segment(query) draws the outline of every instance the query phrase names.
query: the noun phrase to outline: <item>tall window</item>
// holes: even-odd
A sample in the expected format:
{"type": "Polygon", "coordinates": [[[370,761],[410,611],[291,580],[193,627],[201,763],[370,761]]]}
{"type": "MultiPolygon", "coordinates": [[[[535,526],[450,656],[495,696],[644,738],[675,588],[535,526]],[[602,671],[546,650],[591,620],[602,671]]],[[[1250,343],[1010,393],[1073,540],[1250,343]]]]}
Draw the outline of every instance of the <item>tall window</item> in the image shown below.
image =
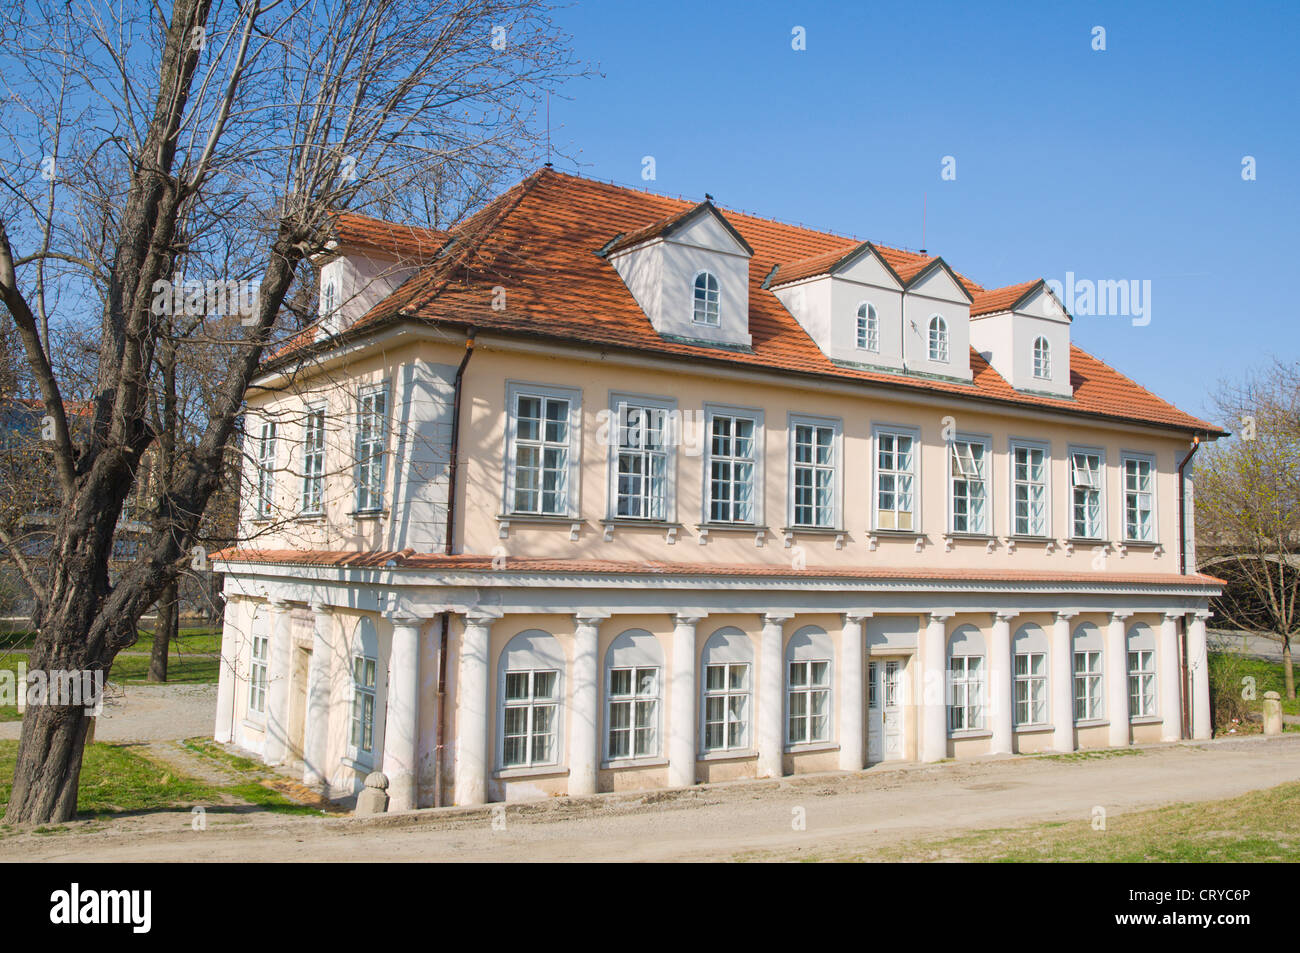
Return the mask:
{"type": "Polygon", "coordinates": [[[570,464],[570,401],[566,398],[519,393],[515,399],[514,441],[511,479],[513,512],[522,514],[567,515],[569,511],[568,485],[570,464]]]}
{"type": "Polygon", "coordinates": [[[359,398],[357,444],[357,509],[361,512],[382,510],[383,504],[384,459],[386,428],[386,392],[382,387],[362,394],[359,398]]]}
{"type": "Polygon", "coordinates": [[[1102,535],[1102,466],[1100,454],[1077,451],[1071,453],[1072,531],[1072,535],[1077,538],[1099,539],[1102,535]]]}
{"type": "Polygon", "coordinates": [[[755,418],[716,413],[709,420],[709,520],[715,522],[753,523],[755,518],[756,444],[755,438],[756,422],[755,418]]]}
{"type": "Polygon", "coordinates": [[[693,319],[695,323],[711,326],[718,326],[720,322],[719,309],[719,285],[717,279],[710,273],[706,271],[698,274],[694,282],[693,311],[693,319]]]}
{"type": "Polygon", "coordinates": [[[333,279],[326,282],[321,294],[320,311],[322,317],[328,317],[332,315],[336,309],[338,304],[337,299],[337,287],[333,279]]]}
{"type": "Polygon", "coordinates": [[[835,485],[836,469],[835,428],[828,424],[796,423],[794,427],[793,484],[794,525],[809,527],[833,527],[835,523],[835,485]]]}
{"type": "Polygon", "coordinates": [[[666,437],[667,410],[661,407],[620,403],[618,409],[618,445],[616,485],[616,515],[620,517],[661,521],[667,519],[669,450],[666,437]]]}
{"type": "Polygon", "coordinates": [[[1128,711],[1131,718],[1149,717],[1156,715],[1156,671],[1155,636],[1149,626],[1139,623],[1128,630],[1127,637],[1128,684],[1128,711]]]}
{"type": "Polygon", "coordinates": [[[1047,520],[1047,452],[1044,448],[1028,446],[1013,446],[1013,472],[1014,534],[1024,536],[1046,536],[1049,531],[1047,520]]]}
{"type": "Polygon", "coordinates": [[[1033,376],[1038,379],[1051,379],[1051,364],[1050,345],[1045,337],[1039,336],[1035,341],[1033,347],[1033,376]]]}
{"type": "Polygon", "coordinates": [[[988,529],[988,510],[987,447],[983,442],[967,440],[953,440],[950,445],[952,531],[959,533],[986,533],[988,529]]]}
{"type": "Polygon", "coordinates": [[[982,656],[969,656],[953,655],[949,661],[949,730],[954,731],[982,729],[984,725],[984,661],[982,656]]]}
{"type": "Polygon", "coordinates": [[[350,745],[358,752],[369,753],[373,752],[373,743],[375,715],[376,679],[376,659],[356,654],[352,660],[353,690],[353,700],[351,714],[351,724],[350,745]]]}
{"type": "Polygon", "coordinates": [[[1015,657],[1015,716],[1017,725],[1033,725],[1047,723],[1047,690],[1046,657],[1044,653],[1017,653],[1015,657]]]}
{"type": "Polygon", "coordinates": [[[268,677],[269,638],[265,636],[253,635],[249,687],[249,707],[251,711],[261,714],[265,714],[268,677]]]}
{"type": "Polygon", "coordinates": [[[929,360],[937,362],[949,362],[949,343],[948,328],[946,322],[941,316],[935,315],[929,321],[929,360]]]}
{"type": "Polygon", "coordinates": [[[912,530],[916,528],[914,491],[916,462],[914,450],[915,438],[909,434],[890,432],[878,432],[876,439],[877,454],[876,490],[877,528],[884,530],[912,530]]]}
{"type": "Polygon", "coordinates": [[[271,518],[274,502],[276,451],[276,423],[272,421],[263,421],[258,444],[258,466],[256,514],[257,518],[271,518]]]}
{"type": "Polygon", "coordinates": [[[879,339],[879,325],[877,311],[871,303],[863,303],[857,311],[856,342],[858,348],[874,352],[878,352],[880,348],[879,339]]]}
{"type": "Polygon", "coordinates": [[[1097,650],[1085,650],[1074,652],[1074,712],[1076,720],[1093,720],[1102,718],[1104,713],[1102,686],[1102,653],[1097,650]]]}
{"type": "Polygon", "coordinates": [[[503,761],[504,767],[520,767],[553,763],[557,756],[556,733],[556,711],[558,703],[558,672],[553,670],[545,671],[508,671],[505,676],[505,695],[503,761]]]}
{"type": "Polygon", "coordinates": [[[738,749],[749,747],[750,687],[750,666],[746,663],[707,664],[705,674],[705,717],[704,746],[707,751],[738,749]]]}
{"type": "Polygon", "coordinates": [[[1123,462],[1124,470],[1124,511],[1125,539],[1133,541],[1154,541],[1154,497],[1153,464],[1148,458],[1126,457],[1123,462]]]}
{"type": "Polygon", "coordinates": [[[611,759],[653,756],[659,753],[659,668],[628,667],[609,669],[609,727],[608,754],[611,759]]]}
{"type": "Polygon", "coordinates": [[[830,662],[825,660],[815,661],[790,661],[788,669],[788,726],[787,739],[790,744],[828,741],[830,737],[830,662]]]}
{"type": "Polygon", "coordinates": [[[301,510],[305,514],[318,514],[322,512],[323,483],[325,449],[325,407],[308,409],[304,424],[304,469],[301,510]]]}

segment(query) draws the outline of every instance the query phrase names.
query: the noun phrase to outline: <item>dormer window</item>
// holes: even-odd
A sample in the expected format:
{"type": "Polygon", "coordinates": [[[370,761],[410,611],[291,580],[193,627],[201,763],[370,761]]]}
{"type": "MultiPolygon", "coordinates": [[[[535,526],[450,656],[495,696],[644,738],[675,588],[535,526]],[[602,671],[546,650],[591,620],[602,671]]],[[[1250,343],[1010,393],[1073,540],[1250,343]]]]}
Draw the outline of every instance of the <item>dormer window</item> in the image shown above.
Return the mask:
{"type": "Polygon", "coordinates": [[[867,303],[862,303],[857,312],[856,342],[858,348],[874,352],[878,352],[880,348],[878,315],[874,305],[867,303]]]}
{"type": "Polygon", "coordinates": [[[694,323],[715,327],[720,325],[719,308],[719,286],[717,278],[708,271],[702,271],[696,277],[694,282],[693,319],[694,323]]]}
{"type": "Polygon", "coordinates": [[[1047,380],[1051,378],[1051,359],[1049,342],[1045,337],[1040,336],[1035,339],[1033,350],[1033,374],[1035,378],[1047,380]]]}
{"type": "Polygon", "coordinates": [[[949,343],[948,328],[945,320],[940,315],[935,315],[930,319],[928,333],[928,352],[930,361],[947,363],[949,359],[949,343]]]}

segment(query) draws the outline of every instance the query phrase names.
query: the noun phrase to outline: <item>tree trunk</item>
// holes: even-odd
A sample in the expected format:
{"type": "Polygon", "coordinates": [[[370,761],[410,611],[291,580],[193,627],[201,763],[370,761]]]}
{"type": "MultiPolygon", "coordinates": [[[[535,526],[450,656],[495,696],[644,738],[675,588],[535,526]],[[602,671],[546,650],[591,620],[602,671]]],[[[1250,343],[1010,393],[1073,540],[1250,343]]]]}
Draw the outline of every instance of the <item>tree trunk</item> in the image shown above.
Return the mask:
{"type": "Polygon", "coordinates": [[[29,706],[25,711],[14,776],[14,784],[5,817],[6,824],[60,823],[72,820],[76,813],[78,785],[87,730],[91,722],[86,708],[75,706],[54,706],[41,704],[29,706]]]}
{"type": "Polygon", "coordinates": [[[178,636],[178,612],[177,583],[175,579],[167,586],[157,604],[157,620],[154,631],[149,669],[147,678],[148,682],[166,682],[170,647],[178,636]]]}
{"type": "Polygon", "coordinates": [[[1286,697],[1292,701],[1296,698],[1295,682],[1294,678],[1290,636],[1286,633],[1283,637],[1283,645],[1282,652],[1286,697]]]}

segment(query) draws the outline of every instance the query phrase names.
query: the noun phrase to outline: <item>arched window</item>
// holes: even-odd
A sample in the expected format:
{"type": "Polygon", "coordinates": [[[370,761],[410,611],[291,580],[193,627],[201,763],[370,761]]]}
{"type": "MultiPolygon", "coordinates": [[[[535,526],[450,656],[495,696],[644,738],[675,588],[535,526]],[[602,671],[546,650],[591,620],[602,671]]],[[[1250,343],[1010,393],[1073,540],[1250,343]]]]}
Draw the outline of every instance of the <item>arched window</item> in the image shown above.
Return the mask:
{"type": "Polygon", "coordinates": [[[327,317],[332,316],[337,306],[337,288],[334,280],[330,279],[325,284],[322,290],[320,307],[321,317],[327,317]]]}
{"type": "Polygon", "coordinates": [[[498,759],[502,768],[526,767],[558,764],[561,756],[561,721],[566,656],[557,639],[547,632],[535,629],[517,634],[506,646],[501,655],[498,682],[500,742],[498,759]]]}
{"type": "Polygon", "coordinates": [[[694,280],[693,319],[695,323],[711,326],[719,326],[720,321],[719,310],[719,285],[716,277],[709,272],[701,271],[694,280]]]}
{"type": "Polygon", "coordinates": [[[1014,704],[1015,724],[1019,726],[1040,725],[1048,724],[1047,660],[1048,656],[1048,640],[1041,627],[1033,623],[1027,623],[1018,629],[1013,640],[1014,666],[1014,704]]]}
{"type": "Polygon", "coordinates": [[[949,362],[949,339],[946,321],[940,315],[935,315],[930,319],[928,332],[929,348],[929,360],[939,362],[949,362]]]}
{"type": "Polygon", "coordinates": [[[786,649],[787,676],[786,685],[787,692],[786,707],[787,722],[786,741],[788,745],[828,742],[832,736],[831,699],[833,648],[833,640],[822,628],[815,626],[805,626],[792,635],[786,649]]]}
{"type": "Polygon", "coordinates": [[[1092,622],[1083,622],[1075,628],[1073,636],[1074,703],[1074,714],[1076,721],[1098,720],[1105,717],[1103,661],[1104,642],[1100,629],[1092,622]]]}
{"type": "Polygon", "coordinates": [[[1156,674],[1156,642],[1153,630],[1144,623],[1136,623],[1127,630],[1129,715],[1133,718],[1157,715],[1156,674]]]}
{"type": "Polygon", "coordinates": [[[878,352],[880,348],[879,341],[879,325],[877,311],[871,303],[864,303],[859,306],[857,313],[856,342],[858,348],[874,352],[878,352]]]}
{"type": "Polygon", "coordinates": [[[736,627],[725,627],[714,633],[706,642],[702,656],[703,715],[700,719],[703,751],[744,750],[751,747],[751,712],[753,653],[751,639],[736,627]]]}
{"type": "Polygon", "coordinates": [[[958,627],[948,639],[948,670],[949,692],[948,706],[950,731],[978,730],[984,728],[985,718],[986,650],[984,636],[975,625],[966,624],[958,627]]]}
{"type": "Polygon", "coordinates": [[[375,753],[382,750],[383,719],[380,712],[379,693],[383,681],[379,667],[378,637],[374,619],[364,616],[358,623],[352,642],[350,657],[350,666],[352,697],[350,716],[348,755],[352,761],[369,766],[375,765],[375,753]]]}
{"type": "Polygon", "coordinates": [[[1033,374],[1036,379],[1051,379],[1051,364],[1050,345],[1045,337],[1040,336],[1034,341],[1033,354],[1033,374]]]}
{"type": "Polygon", "coordinates": [[[662,647],[655,636],[643,629],[629,629],[615,638],[606,652],[606,755],[609,760],[640,758],[658,756],[661,750],[661,708],[663,657],[662,647]]]}

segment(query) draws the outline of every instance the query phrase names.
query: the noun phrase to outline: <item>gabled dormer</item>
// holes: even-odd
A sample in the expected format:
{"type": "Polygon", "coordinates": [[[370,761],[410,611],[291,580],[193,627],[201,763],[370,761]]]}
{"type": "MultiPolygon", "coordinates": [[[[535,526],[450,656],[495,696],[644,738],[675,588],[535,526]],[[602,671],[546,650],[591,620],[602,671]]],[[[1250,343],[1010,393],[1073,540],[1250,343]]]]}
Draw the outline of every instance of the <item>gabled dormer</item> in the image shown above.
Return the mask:
{"type": "Polygon", "coordinates": [[[1043,279],[984,292],[976,296],[971,313],[971,343],[1000,375],[1017,390],[1050,394],[1065,397],[1073,396],[1070,374],[1070,316],[1043,279]]]}
{"type": "Polygon", "coordinates": [[[899,272],[906,282],[903,304],[904,365],[908,371],[969,381],[973,378],[970,366],[970,309],[972,297],[961,280],[941,258],[936,257],[921,266],[910,276],[904,271],[899,272]]]}
{"type": "Polygon", "coordinates": [[[599,251],[617,272],[658,333],[668,338],[729,347],[749,347],[749,263],[754,250],[709,200],[612,241],[599,251]]]}
{"type": "Polygon", "coordinates": [[[329,333],[336,334],[352,324],[433,258],[446,243],[449,236],[437,230],[400,225],[350,213],[342,213],[336,220],[326,250],[315,259],[320,273],[319,314],[322,325],[329,333]]]}

